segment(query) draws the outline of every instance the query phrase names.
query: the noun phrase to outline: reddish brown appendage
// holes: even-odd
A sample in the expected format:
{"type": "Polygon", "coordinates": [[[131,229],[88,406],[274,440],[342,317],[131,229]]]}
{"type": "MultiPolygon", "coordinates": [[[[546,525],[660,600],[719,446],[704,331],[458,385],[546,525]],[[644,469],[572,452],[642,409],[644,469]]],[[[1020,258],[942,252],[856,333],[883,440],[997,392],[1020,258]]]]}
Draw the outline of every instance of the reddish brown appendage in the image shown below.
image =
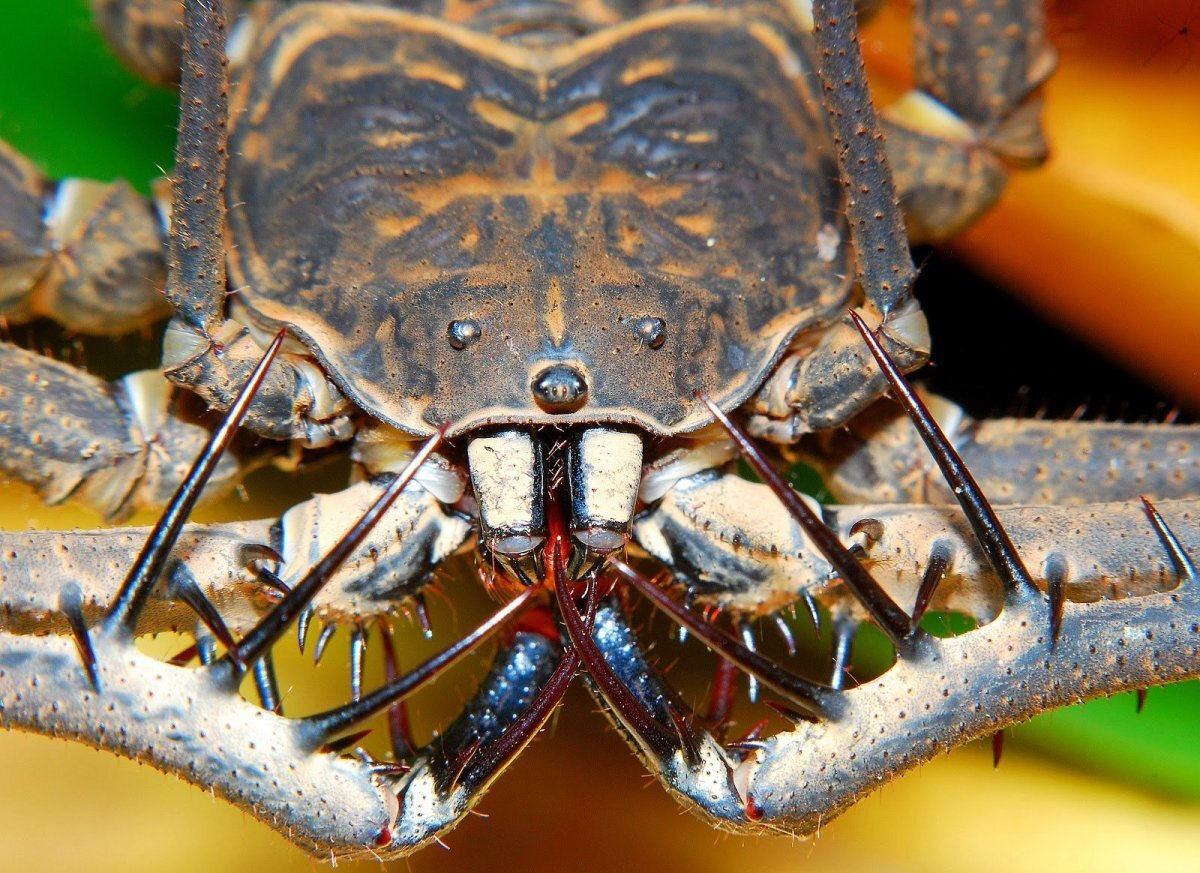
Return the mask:
{"type": "Polygon", "coordinates": [[[722,732],[729,720],[737,687],[738,677],[738,669],[732,662],[724,658],[718,658],[706,715],[706,721],[715,732],[722,732]]]}

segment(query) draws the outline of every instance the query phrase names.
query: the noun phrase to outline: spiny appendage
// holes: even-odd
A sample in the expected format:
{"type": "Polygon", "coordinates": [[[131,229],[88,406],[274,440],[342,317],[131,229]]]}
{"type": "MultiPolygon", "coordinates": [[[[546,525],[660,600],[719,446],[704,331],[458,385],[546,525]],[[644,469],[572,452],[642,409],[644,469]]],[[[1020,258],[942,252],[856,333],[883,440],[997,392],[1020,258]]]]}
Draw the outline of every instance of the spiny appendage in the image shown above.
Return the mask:
{"type": "MultiPolygon", "coordinates": [[[[74,639],[0,633],[0,710],[7,725],[72,738],[133,757],[217,792],[317,852],[356,855],[385,838],[395,813],[395,798],[380,784],[371,766],[316,752],[311,721],[289,721],[245,701],[236,692],[243,674],[254,669],[266,707],[279,706],[268,651],[339,566],[357,548],[441,440],[440,432],[426,442],[403,472],[392,480],[359,520],[302,579],[221,658],[203,657],[204,667],[190,672],[152,659],[135,650],[133,638],[191,508],[241,420],[283,339],[278,335],[147,538],[110,605],[90,630],[83,611],[83,593],[76,584],[63,591],[59,604],[74,639]],[[297,800],[306,796],[315,798],[309,805],[297,800]]],[[[185,565],[177,565],[170,586],[218,635],[232,638],[185,565]]]]}
{"type": "MultiPolygon", "coordinates": [[[[1175,563],[1173,589],[1133,598],[1085,603],[1067,601],[1071,564],[1053,538],[1040,540],[1053,548],[1040,564],[1048,596],[1041,595],[1012,537],[926,409],[864,325],[854,319],[891,386],[893,395],[909,414],[959,502],[979,548],[1004,589],[1003,608],[993,622],[973,632],[947,640],[926,639],[921,647],[899,652],[897,664],[880,679],[846,693],[843,717],[821,730],[805,726],[769,741],[750,780],[752,801],[769,817],[780,816],[810,831],[885,780],[933,756],[939,750],[1002,731],[1005,726],[1051,708],[1097,696],[1200,675],[1200,595],[1189,558],[1172,525],[1148,502],[1144,505],[1154,537],[1161,539],[1160,555],[1175,563]],[[855,738],[871,737],[866,747],[855,738]]],[[[931,552],[932,574],[941,575],[940,563],[955,564],[954,547],[941,540],[931,552]]],[[[924,579],[918,596],[927,600],[932,596],[924,579]]]]}
{"type": "Polygon", "coordinates": [[[15,324],[46,316],[85,334],[118,336],[154,323],[170,312],[162,297],[164,277],[163,248],[164,226],[155,204],[140,195],[125,180],[108,183],[77,178],[48,181],[32,162],[0,140],[0,237],[3,241],[4,259],[0,266],[0,316],[15,324]]]}
{"type": "MultiPolygon", "coordinates": [[[[1161,579],[1152,593],[1126,599],[1081,603],[1067,598],[1073,566],[1061,540],[1045,536],[1044,517],[1031,518],[1048,550],[1035,577],[1018,551],[1011,531],[987,500],[940,429],[864,325],[856,318],[860,331],[960,503],[961,544],[952,543],[943,524],[922,561],[900,562],[912,577],[912,596],[922,610],[936,597],[939,583],[960,570],[961,555],[972,553],[1000,585],[1002,605],[992,623],[956,638],[940,641],[915,629],[897,643],[897,664],[877,680],[846,692],[829,718],[815,726],[800,722],[797,729],[762,742],[741,768],[747,819],[808,833],[886,780],[943,750],[981,736],[994,736],[1009,724],[1054,707],[1097,696],[1200,675],[1200,601],[1192,563],[1177,531],[1148,500],[1141,528],[1157,543],[1157,558],[1141,559],[1141,566],[1161,579]]],[[[790,512],[800,502],[769,468],[735,424],[716,414],[790,512]]],[[[889,620],[856,585],[848,585],[871,617],[882,624],[889,620]]],[[[872,517],[867,542],[877,548],[888,526],[872,517]]],[[[821,549],[839,575],[844,575],[842,556],[821,549]]],[[[843,532],[849,539],[865,528],[860,516],[843,532]]],[[[872,548],[859,549],[870,563],[872,548]]],[[[1078,567],[1087,553],[1074,555],[1078,567]]],[[[793,518],[807,530],[797,511],[793,518]]]]}

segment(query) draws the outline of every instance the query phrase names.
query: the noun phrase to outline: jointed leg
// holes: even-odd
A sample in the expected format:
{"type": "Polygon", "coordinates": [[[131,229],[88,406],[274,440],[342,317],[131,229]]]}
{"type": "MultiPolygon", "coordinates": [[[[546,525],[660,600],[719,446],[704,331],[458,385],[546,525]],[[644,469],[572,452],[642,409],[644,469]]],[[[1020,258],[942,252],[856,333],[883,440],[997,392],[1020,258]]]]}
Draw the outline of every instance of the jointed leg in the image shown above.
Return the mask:
{"type": "Polygon", "coordinates": [[[165,269],[163,253],[164,231],[160,208],[140,196],[124,181],[107,183],[71,178],[52,184],[25,158],[0,141],[0,318],[16,322],[39,316],[52,318],[73,330],[90,334],[119,335],[164,318],[170,312],[162,296],[165,269]]]}
{"type": "MultiPolygon", "coordinates": [[[[854,0],[814,0],[813,15],[818,68],[829,116],[855,255],[857,278],[866,302],[858,310],[869,323],[876,325],[890,352],[907,371],[921,365],[928,355],[929,338],[925,321],[910,291],[916,273],[908,248],[908,239],[884,150],[883,137],[871,99],[858,42],[854,0]]],[[[785,359],[755,399],[753,430],[781,443],[794,441],[801,433],[837,426],[867,405],[884,390],[884,381],[861,345],[852,323],[845,319],[827,329],[816,348],[799,349],[785,359]]]]}
{"type": "MultiPolygon", "coordinates": [[[[96,24],[104,34],[113,50],[129,68],[147,80],[159,84],[173,84],[179,81],[181,57],[180,47],[183,39],[183,0],[91,0],[90,4],[96,24]]],[[[241,6],[236,2],[230,2],[230,6],[241,6]]]]}
{"type": "MultiPolygon", "coordinates": [[[[120,518],[139,508],[162,506],[207,438],[209,429],[188,413],[187,398],[155,371],[138,371],[111,384],[71,366],[0,341],[0,472],[33,485],[47,502],[56,503],[72,498],[109,518],[120,518]]],[[[216,471],[210,496],[220,496],[244,474],[236,460],[227,456],[216,471]]]]}
{"type": "Polygon", "coordinates": [[[957,233],[995,203],[1005,184],[1010,166],[1035,165],[1046,158],[1047,149],[1039,123],[1041,104],[1040,87],[1052,72],[1056,58],[1046,39],[1043,0],[918,0],[913,11],[916,89],[884,111],[883,122],[897,183],[913,239],[940,239],[957,233]]]}
{"type": "MultiPolygon", "coordinates": [[[[984,490],[997,504],[1062,505],[1136,500],[1143,495],[1155,500],[1196,497],[1200,471],[1200,427],[1183,425],[1026,419],[973,420],[948,399],[926,394],[925,400],[984,490]]],[[[802,459],[820,470],[838,502],[951,504],[955,500],[903,413],[890,403],[882,401],[838,432],[809,436],[796,446],[802,459]]]]}

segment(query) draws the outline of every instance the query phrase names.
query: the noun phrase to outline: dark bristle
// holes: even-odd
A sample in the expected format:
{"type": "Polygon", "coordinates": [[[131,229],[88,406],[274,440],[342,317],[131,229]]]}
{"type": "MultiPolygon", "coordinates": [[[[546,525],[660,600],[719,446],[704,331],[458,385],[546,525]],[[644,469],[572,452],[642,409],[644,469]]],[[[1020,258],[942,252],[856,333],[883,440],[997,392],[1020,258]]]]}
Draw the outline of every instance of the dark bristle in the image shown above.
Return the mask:
{"type": "Polygon", "coordinates": [[[200,588],[190,569],[181,563],[175,565],[171,571],[170,582],[173,592],[183,600],[218,641],[228,649],[234,646],[234,640],[224,621],[200,588]]]}
{"type": "Polygon", "coordinates": [[[700,767],[701,758],[694,731],[688,716],[677,706],[668,699],[666,706],[669,715],[685,756],[688,766],[693,769],[700,767]]]}
{"type": "Polygon", "coordinates": [[[723,733],[731,717],[739,674],[738,669],[731,661],[718,657],[710,693],[708,707],[705,717],[705,721],[712,731],[719,736],[723,733]]]}
{"type": "Polygon", "coordinates": [[[993,764],[994,769],[999,767],[1003,755],[1006,733],[1003,729],[993,734],[991,740],[993,764]]]}
{"type": "Polygon", "coordinates": [[[1136,690],[1136,714],[1140,715],[1143,711],[1146,703],[1148,692],[1148,688],[1141,688],[1136,690]]]}
{"type": "Polygon", "coordinates": [[[762,719],[753,725],[737,740],[730,744],[734,746],[750,743],[760,739],[769,723],[769,719],[762,719]]]}
{"type": "Polygon", "coordinates": [[[291,592],[291,587],[280,578],[275,572],[264,567],[260,567],[254,570],[254,574],[257,581],[276,595],[279,595],[274,599],[281,599],[291,592]]]}
{"type": "Polygon", "coordinates": [[[199,655],[199,646],[194,643],[178,652],[173,656],[167,659],[166,663],[172,666],[182,667],[185,666],[199,655]]]}
{"type": "Polygon", "coordinates": [[[580,657],[574,649],[568,650],[532,703],[500,737],[471,758],[469,765],[458,774],[458,781],[470,790],[484,781],[493,773],[503,769],[524,747],[544,724],[563,697],[580,664],[580,657]]]}
{"type": "Polygon", "coordinates": [[[890,386],[892,395],[906,411],[956,497],[990,563],[1008,589],[1021,588],[1027,591],[1034,591],[1032,579],[1010,538],[988,500],[951,443],[919,397],[861,318],[851,310],[850,315],[890,386]]]}
{"type": "Polygon", "coordinates": [[[864,567],[771,465],[751,438],[701,391],[696,395],[739,446],[743,456],[763,481],[780,500],[793,518],[854,595],[901,651],[906,650],[908,639],[913,630],[909,617],[895,603],[864,567]]]}
{"type": "Polygon", "coordinates": [[[809,714],[798,711],[791,708],[778,701],[769,700],[765,700],[764,704],[794,725],[817,723],[817,720],[809,714]]]}
{"type": "Polygon", "coordinates": [[[60,594],[59,605],[68,622],[81,660],[91,685],[97,692],[101,691],[97,660],[82,608],[82,592],[78,584],[73,582],[66,585],[60,594]]]}
{"type": "MultiPolygon", "coordinates": [[[[606,660],[592,637],[590,628],[574,603],[558,549],[550,548],[548,565],[552,576],[560,612],[573,645],[592,680],[629,730],[638,736],[644,745],[660,760],[669,760],[679,746],[675,732],[664,727],[621,680],[606,660]]],[[[589,612],[595,608],[595,585],[588,584],[589,612]]]]}
{"type": "Polygon", "coordinates": [[[934,544],[928,557],[920,586],[914,602],[912,620],[915,625],[921,621],[930,604],[938,586],[944,578],[954,557],[954,548],[948,541],[938,540],[934,544]]]}
{"type": "Polygon", "coordinates": [[[655,606],[679,624],[686,625],[691,632],[718,655],[732,662],[740,669],[758,679],[770,688],[817,715],[824,715],[832,700],[829,690],[789,672],[746,646],[693,611],[687,610],[656,585],[632,567],[610,555],[609,564],[655,606]]]}
{"type": "MultiPolygon", "coordinates": [[[[415,752],[416,747],[412,735],[406,700],[399,700],[387,708],[387,719],[390,745],[395,759],[402,760],[411,757],[415,752]]],[[[385,684],[390,684],[398,680],[402,674],[400,670],[398,655],[394,640],[391,622],[385,618],[380,624],[382,632],[380,636],[384,651],[385,684]]]]}
{"type": "Polygon", "coordinates": [[[1143,506],[1151,523],[1164,545],[1181,579],[1185,579],[1190,583],[1194,584],[1197,580],[1197,572],[1194,564],[1183,548],[1177,536],[1163,518],[1154,504],[1147,497],[1141,496],[1143,506]]]}
{"type": "Polygon", "coordinates": [[[1053,553],[1047,557],[1045,570],[1050,604],[1050,614],[1051,646],[1056,645],[1060,636],[1066,597],[1066,589],[1068,577],[1068,568],[1065,560],[1059,553],[1053,553]]]}
{"type": "Polygon", "coordinates": [[[131,636],[139,615],[158,580],[169,556],[198,498],[239,428],[259,387],[282,344],[285,334],[282,329],[277,334],[241,390],[219,426],[215,429],[160,515],[109,609],[104,624],[105,632],[111,632],[119,628],[131,636]]]}
{"type": "Polygon", "coordinates": [[[364,729],[322,744],[318,751],[324,753],[339,753],[358,744],[363,739],[371,733],[371,729],[364,729]]]}

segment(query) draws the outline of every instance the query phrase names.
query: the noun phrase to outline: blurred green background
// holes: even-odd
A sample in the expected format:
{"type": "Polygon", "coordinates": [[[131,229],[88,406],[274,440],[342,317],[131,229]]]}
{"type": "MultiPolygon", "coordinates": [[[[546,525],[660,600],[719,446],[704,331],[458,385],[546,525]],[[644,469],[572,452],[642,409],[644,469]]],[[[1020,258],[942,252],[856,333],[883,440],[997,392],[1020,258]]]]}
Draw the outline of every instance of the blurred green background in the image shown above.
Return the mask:
{"type": "MultiPolygon", "coordinates": [[[[682,816],[605,726],[587,696],[574,689],[553,736],[541,738],[480,808],[490,819],[472,818],[446,839],[454,851],[431,849],[406,864],[413,869],[608,869],[651,860],[663,869],[724,869],[734,864],[761,869],[954,869],[968,862],[977,869],[1129,869],[1136,863],[1148,868],[1200,869],[1200,743],[1200,686],[1192,683],[1151,691],[1146,712],[1137,717],[1132,695],[1048,714],[1013,731],[1000,772],[991,772],[989,749],[963,750],[903,779],[836,823],[815,843],[797,844],[786,838],[749,840],[718,836],[690,817],[682,816]]],[[[174,780],[76,746],[34,737],[0,733],[0,839],[0,869],[192,869],[309,868],[310,862],[256,822],[174,780]]],[[[0,5],[0,135],[54,176],[126,177],[142,190],[170,164],[175,122],[175,96],[140,82],[116,63],[94,30],[84,0],[1,0],[0,5]]],[[[95,521],[70,510],[43,511],[26,490],[8,486],[0,503],[0,524],[8,527],[92,525],[95,521]]]]}

